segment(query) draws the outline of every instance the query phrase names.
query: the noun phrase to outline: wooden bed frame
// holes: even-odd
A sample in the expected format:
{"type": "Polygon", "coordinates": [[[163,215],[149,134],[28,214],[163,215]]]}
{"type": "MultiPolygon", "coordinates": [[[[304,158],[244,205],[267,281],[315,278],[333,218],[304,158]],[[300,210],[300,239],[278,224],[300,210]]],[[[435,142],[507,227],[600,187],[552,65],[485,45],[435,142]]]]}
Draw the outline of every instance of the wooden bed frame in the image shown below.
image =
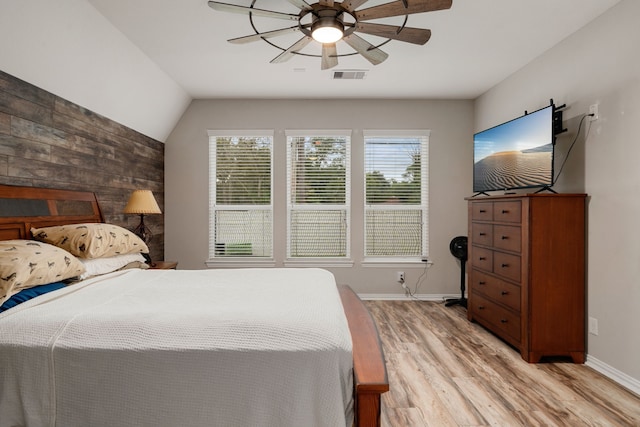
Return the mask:
{"type": "MultiPolygon", "coordinates": [[[[0,185],[0,240],[21,239],[32,239],[30,229],[49,226],[79,223],[104,222],[95,193],[91,192],[0,185]]],[[[389,390],[389,386],[384,357],[377,329],[369,312],[357,295],[349,286],[339,284],[339,291],[352,337],[353,347],[355,415],[354,425],[358,427],[375,427],[380,425],[381,395],[389,390]]]]}

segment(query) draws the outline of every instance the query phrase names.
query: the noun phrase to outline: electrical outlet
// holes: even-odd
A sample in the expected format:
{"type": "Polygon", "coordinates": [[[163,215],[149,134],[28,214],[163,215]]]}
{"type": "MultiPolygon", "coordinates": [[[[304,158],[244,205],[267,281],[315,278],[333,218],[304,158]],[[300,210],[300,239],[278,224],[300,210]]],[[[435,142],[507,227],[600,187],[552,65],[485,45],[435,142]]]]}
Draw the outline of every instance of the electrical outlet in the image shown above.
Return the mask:
{"type": "Polygon", "coordinates": [[[397,282],[404,284],[405,280],[405,273],[402,271],[398,271],[397,274],[397,282]]]}
{"type": "Polygon", "coordinates": [[[589,322],[588,329],[590,334],[598,336],[598,321],[596,318],[590,317],[588,318],[589,322]]]}
{"type": "Polygon", "coordinates": [[[590,121],[593,121],[598,120],[599,116],[598,111],[598,104],[596,103],[597,104],[592,104],[589,109],[589,114],[591,115],[592,113],[592,116],[589,117],[590,121]]]}

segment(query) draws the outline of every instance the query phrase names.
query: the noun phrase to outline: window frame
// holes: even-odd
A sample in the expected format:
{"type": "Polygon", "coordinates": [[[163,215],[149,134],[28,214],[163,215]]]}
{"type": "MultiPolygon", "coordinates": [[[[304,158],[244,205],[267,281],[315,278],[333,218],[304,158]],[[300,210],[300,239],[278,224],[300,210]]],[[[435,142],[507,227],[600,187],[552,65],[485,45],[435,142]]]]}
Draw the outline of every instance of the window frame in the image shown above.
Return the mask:
{"type": "Polygon", "coordinates": [[[352,129],[305,129],[295,130],[287,129],[285,133],[286,155],[286,230],[285,266],[314,266],[321,265],[329,267],[349,266],[353,265],[351,258],[351,217],[352,207],[351,186],[353,169],[351,159],[352,129]],[[345,204],[320,204],[316,205],[302,204],[294,204],[291,186],[293,173],[292,166],[292,138],[315,138],[345,138],[345,204]],[[345,210],[345,256],[325,256],[291,257],[291,240],[292,236],[291,217],[293,211],[315,210],[345,210]]]}
{"type": "Polygon", "coordinates": [[[363,238],[362,243],[363,265],[369,264],[382,266],[389,265],[421,263],[429,257],[429,154],[430,130],[426,129],[398,130],[372,130],[364,129],[363,134],[363,222],[363,238]],[[422,202],[418,205],[386,205],[382,207],[367,203],[367,138],[393,138],[419,138],[421,142],[421,160],[420,171],[421,185],[420,190],[422,202]],[[421,254],[413,256],[367,256],[367,214],[369,210],[385,210],[408,209],[412,206],[416,206],[415,210],[421,210],[422,230],[421,254]]]}
{"type": "Polygon", "coordinates": [[[236,267],[262,267],[275,266],[274,223],[274,169],[275,131],[271,129],[262,130],[257,129],[253,130],[208,130],[209,170],[208,197],[209,201],[208,224],[208,254],[205,263],[208,267],[214,266],[219,267],[223,266],[236,267]],[[256,205],[252,204],[224,205],[218,205],[216,201],[217,189],[217,168],[216,155],[218,138],[268,138],[270,142],[270,203],[256,205]],[[256,210],[269,210],[271,218],[270,230],[271,236],[271,256],[215,256],[216,246],[216,234],[215,225],[216,211],[243,210],[247,211],[256,210]]]}

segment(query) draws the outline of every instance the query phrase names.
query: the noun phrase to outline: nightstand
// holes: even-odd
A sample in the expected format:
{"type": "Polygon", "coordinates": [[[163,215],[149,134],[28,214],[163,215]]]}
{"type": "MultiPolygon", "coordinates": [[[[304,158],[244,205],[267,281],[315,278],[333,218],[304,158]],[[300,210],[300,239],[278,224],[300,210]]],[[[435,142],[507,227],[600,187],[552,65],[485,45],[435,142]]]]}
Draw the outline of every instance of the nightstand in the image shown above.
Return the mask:
{"type": "Polygon", "coordinates": [[[156,261],[151,263],[149,269],[176,269],[178,262],[170,261],[156,261]]]}

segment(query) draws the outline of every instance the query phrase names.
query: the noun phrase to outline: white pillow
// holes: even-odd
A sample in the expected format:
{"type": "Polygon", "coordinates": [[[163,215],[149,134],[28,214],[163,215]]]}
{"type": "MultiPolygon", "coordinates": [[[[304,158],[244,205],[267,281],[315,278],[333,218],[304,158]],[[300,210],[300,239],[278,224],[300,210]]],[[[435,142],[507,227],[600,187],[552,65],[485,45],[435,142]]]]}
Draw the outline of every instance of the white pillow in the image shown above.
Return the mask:
{"type": "Polygon", "coordinates": [[[140,253],[132,253],[128,254],[120,255],[110,257],[87,259],[78,258],[85,268],[85,273],[79,276],[79,279],[83,280],[93,276],[109,273],[120,269],[131,263],[138,262],[144,265],[145,259],[140,253]]]}

